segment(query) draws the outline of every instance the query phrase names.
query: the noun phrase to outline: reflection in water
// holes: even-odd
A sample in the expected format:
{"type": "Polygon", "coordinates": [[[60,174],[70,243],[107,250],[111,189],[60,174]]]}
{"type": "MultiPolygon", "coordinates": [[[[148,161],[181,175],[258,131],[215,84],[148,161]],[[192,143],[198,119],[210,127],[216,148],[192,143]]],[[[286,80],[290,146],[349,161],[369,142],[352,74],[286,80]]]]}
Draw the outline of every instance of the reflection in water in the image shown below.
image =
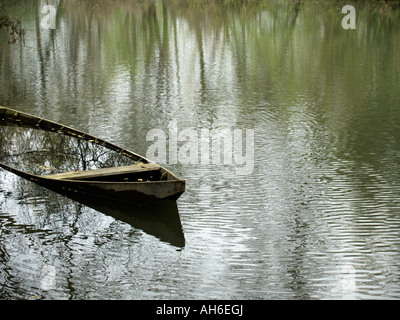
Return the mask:
{"type": "Polygon", "coordinates": [[[399,298],[400,294],[400,170],[400,118],[398,89],[400,85],[400,11],[372,3],[379,1],[356,2],[357,30],[344,30],[340,27],[343,16],[336,1],[262,1],[233,8],[219,5],[214,1],[150,1],[139,7],[135,2],[122,0],[101,9],[101,16],[71,1],[63,1],[63,8],[58,8],[56,30],[44,30],[39,27],[41,1],[32,11],[14,6],[16,16],[26,16],[26,46],[3,46],[0,52],[0,103],[80,129],[145,155],[149,145],[145,134],[154,127],[168,133],[168,124],[175,120],[180,130],[189,127],[196,129],[243,128],[255,129],[255,167],[252,175],[237,178],[231,166],[174,164],[167,166],[187,181],[188,189],[178,202],[186,242],[182,250],[177,250],[180,232],[164,241],[143,232],[148,225],[125,223],[75,202],[62,203],[61,198],[50,199],[48,194],[35,193],[10,175],[2,172],[0,183],[0,269],[1,297],[124,298],[252,299],[399,298]],[[56,289],[45,291],[40,286],[42,266],[47,264],[56,266],[56,289]]]}
{"type": "Polygon", "coordinates": [[[65,135],[61,131],[60,133],[25,127],[2,125],[0,121],[0,138],[2,142],[0,149],[0,161],[9,166],[28,173],[38,175],[52,174],[76,171],[91,170],[103,168],[131,165],[135,164],[135,160],[121,155],[117,152],[93,142],[65,135]]]}
{"type": "MultiPolygon", "coordinates": [[[[55,298],[83,299],[87,297],[103,298],[104,294],[93,287],[94,283],[106,281],[112,286],[114,280],[117,292],[119,286],[130,286],[136,284],[123,273],[129,273],[140,268],[154,252],[147,252],[146,243],[153,243],[152,237],[159,239],[166,252],[180,250],[186,246],[176,202],[168,201],[138,206],[90,199],[75,195],[68,195],[73,201],[56,193],[50,192],[43,193],[44,189],[28,181],[1,171],[0,180],[14,186],[13,191],[6,194],[1,189],[0,231],[0,278],[3,284],[0,288],[0,297],[5,298],[14,298],[37,299],[44,298],[50,294],[55,298]],[[55,287],[48,290],[43,287],[43,270],[47,267],[55,267],[55,287]],[[23,274],[35,274],[25,280],[23,274]],[[85,282],[86,289],[82,291],[79,287],[85,282]]],[[[137,281],[146,281],[147,274],[137,275],[137,281]]],[[[161,264],[160,270],[169,264],[161,264]]]]}
{"type": "Polygon", "coordinates": [[[101,199],[96,199],[68,194],[68,197],[98,211],[124,222],[132,226],[158,238],[163,241],[167,242],[176,247],[184,247],[185,241],[176,201],[172,201],[168,200],[138,205],[106,201],[101,199]]]}

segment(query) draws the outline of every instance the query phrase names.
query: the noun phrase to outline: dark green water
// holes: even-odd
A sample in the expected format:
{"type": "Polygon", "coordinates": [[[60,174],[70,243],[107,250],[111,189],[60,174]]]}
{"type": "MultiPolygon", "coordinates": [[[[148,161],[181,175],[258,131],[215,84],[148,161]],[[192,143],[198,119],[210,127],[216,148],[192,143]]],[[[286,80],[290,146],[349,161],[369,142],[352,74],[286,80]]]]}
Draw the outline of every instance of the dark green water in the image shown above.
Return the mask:
{"type": "Polygon", "coordinates": [[[400,293],[400,12],[356,4],[356,30],[346,30],[341,27],[343,4],[324,1],[295,5],[288,1],[275,1],[269,5],[231,9],[214,6],[185,6],[163,1],[141,6],[123,1],[94,13],[88,8],[63,1],[57,9],[56,28],[47,30],[41,27],[43,2],[27,7],[10,7],[8,12],[20,15],[26,32],[24,45],[8,45],[3,32],[0,39],[0,104],[56,121],[113,142],[145,156],[153,142],[145,140],[151,128],[167,133],[175,122],[179,131],[189,128],[198,133],[205,129],[254,130],[254,168],[248,175],[237,175],[237,164],[173,162],[169,156],[165,166],[187,181],[187,190],[178,201],[177,208],[95,208],[50,192],[4,171],[0,171],[0,297],[32,299],[292,299],[399,299],[400,293]],[[137,214],[134,218],[125,216],[133,212],[137,214]]]}

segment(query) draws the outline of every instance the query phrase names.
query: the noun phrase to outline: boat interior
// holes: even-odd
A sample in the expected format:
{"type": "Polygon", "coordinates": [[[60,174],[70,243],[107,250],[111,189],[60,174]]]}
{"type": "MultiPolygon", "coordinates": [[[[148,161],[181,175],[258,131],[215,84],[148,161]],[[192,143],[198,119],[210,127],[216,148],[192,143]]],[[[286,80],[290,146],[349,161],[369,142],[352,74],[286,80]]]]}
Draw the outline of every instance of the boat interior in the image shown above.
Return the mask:
{"type": "Polygon", "coordinates": [[[150,163],[148,164],[138,164],[127,166],[81,171],[76,171],[64,173],[47,175],[45,177],[50,179],[67,180],[94,181],[123,182],[136,182],[159,181],[166,180],[171,178],[169,172],[157,164],[150,163]]]}

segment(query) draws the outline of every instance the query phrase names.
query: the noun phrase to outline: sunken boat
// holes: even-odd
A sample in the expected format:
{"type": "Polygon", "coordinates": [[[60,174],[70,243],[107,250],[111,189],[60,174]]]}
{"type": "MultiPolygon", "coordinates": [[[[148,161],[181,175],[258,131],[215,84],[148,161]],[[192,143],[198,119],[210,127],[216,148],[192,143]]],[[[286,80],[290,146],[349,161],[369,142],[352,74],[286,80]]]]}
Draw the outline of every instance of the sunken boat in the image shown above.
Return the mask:
{"type": "Polygon", "coordinates": [[[139,203],[160,200],[177,200],[185,190],[185,180],[179,178],[169,170],[133,152],[94,136],[55,122],[5,107],[0,107],[0,167],[46,188],[65,195],[74,194],[132,203],[139,203]]]}

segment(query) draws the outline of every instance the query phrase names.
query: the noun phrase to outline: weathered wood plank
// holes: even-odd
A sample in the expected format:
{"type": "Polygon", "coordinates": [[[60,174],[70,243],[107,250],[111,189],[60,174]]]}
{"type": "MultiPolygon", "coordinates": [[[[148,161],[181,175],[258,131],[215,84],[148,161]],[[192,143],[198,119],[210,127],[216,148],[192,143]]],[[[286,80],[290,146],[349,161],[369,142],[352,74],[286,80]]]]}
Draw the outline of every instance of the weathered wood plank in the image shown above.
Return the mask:
{"type": "Polygon", "coordinates": [[[53,179],[68,180],[78,180],[83,179],[96,178],[107,177],[117,175],[128,174],[142,172],[160,170],[161,166],[154,164],[136,164],[136,165],[116,167],[109,168],[105,168],[93,170],[70,172],[58,174],[53,174],[44,176],[44,177],[53,179]]]}

